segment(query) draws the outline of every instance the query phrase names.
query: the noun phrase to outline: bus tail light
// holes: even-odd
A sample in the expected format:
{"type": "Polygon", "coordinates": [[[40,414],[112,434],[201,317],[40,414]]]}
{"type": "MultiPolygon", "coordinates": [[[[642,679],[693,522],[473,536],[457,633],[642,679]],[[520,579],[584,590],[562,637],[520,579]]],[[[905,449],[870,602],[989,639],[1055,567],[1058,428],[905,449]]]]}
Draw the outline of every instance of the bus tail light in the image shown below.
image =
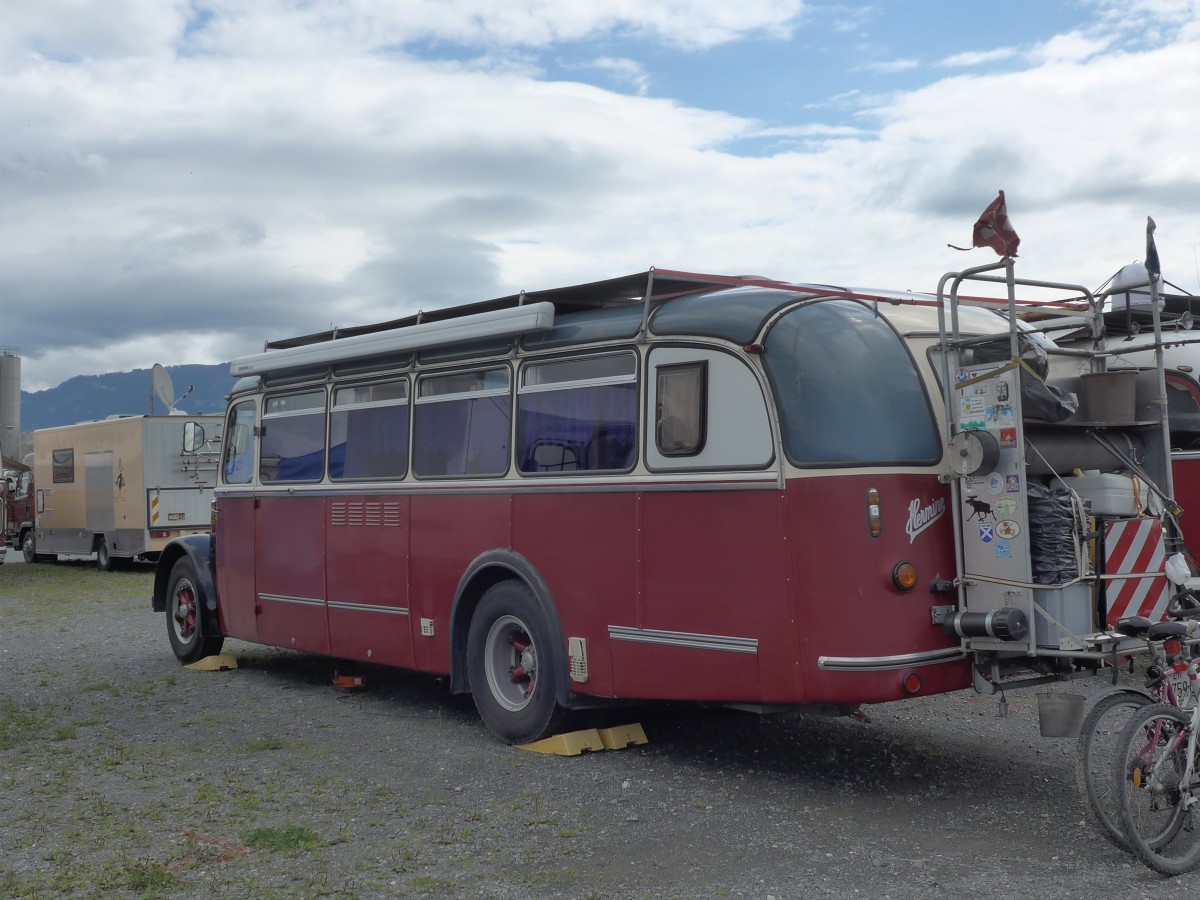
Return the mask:
{"type": "Polygon", "coordinates": [[[877,489],[872,488],[867,491],[867,520],[869,533],[871,537],[876,538],[880,536],[882,530],[880,497],[877,489]]]}
{"type": "Polygon", "coordinates": [[[918,578],[917,571],[915,565],[908,561],[900,561],[893,567],[892,574],[892,581],[894,586],[901,591],[910,591],[916,586],[918,578]]]}
{"type": "Polygon", "coordinates": [[[151,530],[150,535],[152,539],[168,539],[171,535],[171,530],[151,530]]]}
{"type": "Polygon", "coordinates": [[[905,692],[910,695],[917,694],[921,688],[921,680],[918,674],[914,672],[910,672],[904,676],[902,683],[902,687],[905,692]]]}

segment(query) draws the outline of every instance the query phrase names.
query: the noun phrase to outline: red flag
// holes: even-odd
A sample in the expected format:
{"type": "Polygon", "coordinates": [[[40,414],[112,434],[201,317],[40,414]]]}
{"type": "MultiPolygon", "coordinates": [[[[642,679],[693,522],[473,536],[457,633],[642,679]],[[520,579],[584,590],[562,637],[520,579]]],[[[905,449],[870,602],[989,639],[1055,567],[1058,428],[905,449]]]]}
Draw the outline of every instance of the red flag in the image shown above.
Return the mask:
{"type": "Polygon", "coordinates": [[[973,247],[990,247],[1001,257],[1016,257],[1020,239],[1008,219],[1004,193],[1001,189],[996,199],[984,211],[975,224],[973,234],[973,247]]]}

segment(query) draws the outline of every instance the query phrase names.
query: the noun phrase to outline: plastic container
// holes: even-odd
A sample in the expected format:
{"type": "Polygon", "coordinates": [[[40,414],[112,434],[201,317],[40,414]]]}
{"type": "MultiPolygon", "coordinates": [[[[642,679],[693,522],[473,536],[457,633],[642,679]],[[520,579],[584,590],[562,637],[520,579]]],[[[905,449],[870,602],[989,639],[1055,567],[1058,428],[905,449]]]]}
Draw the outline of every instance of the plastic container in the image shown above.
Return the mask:
{"type": "Polygon", "coordinates": [[[1133,371],[1101,372],[1080,375],[1084,419],[1089,422],[1120,425],[1136,422],[1136,389],[1137,373],[1133,371]]]}
{"type": "Polygon", "coordinates": [[[1037,646],[1060,648],[1063,641],[1076,636],[1094,633],[1092,591],[1088,584],[1076,584],[1062,589],[1037,589],[1033,591],[1035,605],[1045,611],[1046,615],[1034,610],[1037,646]]]}
{"type": "Polygon", "coordinates": [[[1092,516],[1131,517],[1140,515],[1145,509],[1150,497],[1149,489],[1145,482],[1131,475],[1088,470],[1079,475],[1065,477],[1061,481],[1089,502],[1092,516]]]}

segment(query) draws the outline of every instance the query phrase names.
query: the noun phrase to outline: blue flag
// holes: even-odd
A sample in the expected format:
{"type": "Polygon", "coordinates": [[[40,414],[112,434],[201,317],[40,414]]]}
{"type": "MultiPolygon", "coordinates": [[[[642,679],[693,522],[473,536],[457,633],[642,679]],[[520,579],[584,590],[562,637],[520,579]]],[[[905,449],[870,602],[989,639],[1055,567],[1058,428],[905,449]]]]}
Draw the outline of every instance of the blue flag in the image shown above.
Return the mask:
{"type": "Polygon", "coordinates": [[[1152,278],[1157,278],[1161,276],[1161,268],[1158,254],[1154,239],[1154,233],[1156,226],[1154,220],[1148,216],[1147,221],[1145,267],[1152,278]]]}

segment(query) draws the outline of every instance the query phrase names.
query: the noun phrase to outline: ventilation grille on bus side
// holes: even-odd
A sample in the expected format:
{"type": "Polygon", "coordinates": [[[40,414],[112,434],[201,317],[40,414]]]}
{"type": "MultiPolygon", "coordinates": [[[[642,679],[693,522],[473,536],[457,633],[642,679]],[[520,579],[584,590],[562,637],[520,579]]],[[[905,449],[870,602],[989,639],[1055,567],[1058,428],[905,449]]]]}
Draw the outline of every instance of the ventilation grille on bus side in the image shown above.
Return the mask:
{"type": "Polygon", "coordinates": [[[335,501],[330,504],[330,525],[334,527],[347,526],[372,526],[397,527],[401,525],[400,503],[396,501],[376,502],[360,501],[335,501]]]}

